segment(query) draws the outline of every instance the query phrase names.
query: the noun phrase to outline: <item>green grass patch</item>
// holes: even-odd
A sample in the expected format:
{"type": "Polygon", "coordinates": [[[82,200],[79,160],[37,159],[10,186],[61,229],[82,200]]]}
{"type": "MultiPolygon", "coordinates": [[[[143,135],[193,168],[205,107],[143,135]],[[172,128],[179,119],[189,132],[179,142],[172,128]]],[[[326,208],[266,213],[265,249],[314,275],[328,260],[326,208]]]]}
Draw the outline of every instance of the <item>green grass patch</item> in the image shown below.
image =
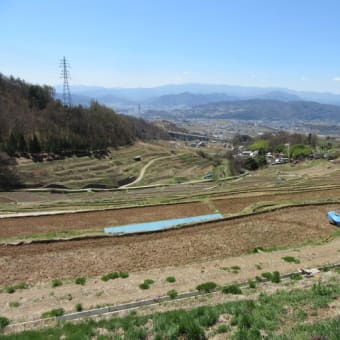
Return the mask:
{"type": "Polygon", "coordinates": [[[144,282],[140,284],[139,287],[140,289],[145,290],[149,289],[150,287],[150,285],[144,282]]]}
{"type": "Polygon", "coordinates": [[[10,324],[10,320],[7,318],[5,317],[1,317],[0,315],[0,331],[10,324]]]}
{"type": "Polygon", "coordinates": [[[168,290],[167,294],[171,299],[175,299],[176,298],[178,294],[176,290],[173,289],[169,291],[168,290]]]}
{"type": "Polygon", "coordinates": [[[5,292],[9,294],[13,294],[16,290],[14,286],[8,286],[6,287],[5,288],[5,292]]]}
{"type": "Polygon", "coordinates": [[[145,279],[144,282],[145,283],[149,285],[153,284],[154,282],[154,280],[150,279],[145,279]]]}
{"type": "Polygon", "coordinates": [[[215,282],[207,282],[203,283],[197,286],[196,288],[198,291],[207,293],[211,292],[216,289],[217,285],[215,282]]]}
{"type": "Polygon", "coordinates": [[[151,286],[154,282],[154,280],[150,279],[145,279],[143,283],[139,285],[139,288],[145,290],[150,288],[150,284],[151,286]]]}
{"type": "Polygon", "coordinates": [[[293,273],[290,275],[290,279],[295,281],[302,280],[302,275],[299,273],[293,273]]]}
{"type": "Polygon", "coordinates": [[[13,302],[9,302],[9,306],[12,308],[16,308],[20,306],[20,303],[17,301],[11,301],[13,302]]]}
{"type": "Polygon", "coordinates": [[[286,262],[290,263],[294,263],[299,264],[300,262],[300,260],[292,256],[284,256],[286,257],[282,257],[282,261],[283,260],[286,262]]]}
{"type": "Polygon", "coordinates": [[[10,294],[16,293],[14,292],[17,290],[28,289],[29,287],[28,283],[22,282],[16,285],[10,286],[6,286],[4,289],[4,291],[10,294]]]}
{"type": "Polygon", "coordinates": [[[75,279],[75,284],[81,285],[85,285],[86,283],[86,278],[82,277],[79,277],[75,279]]]}
{"type": "Polygon", "coordinates": [[[172,283],[176,282],[176,281],[175,277],[171,276],[170,276],[166,278],[166,282],[172,283]]]}
{"type": "Polygon", "coordinates": [[[249,279],[248,282],[248,287],[252,289],[255,289],[256,287],[256,282],[252,280],[249,279]]]}
{"type": "Polygon", "coordinates": [[[119,272],[119,277],[124,279],[129,277],[129,273],[125,272],[119,272]]]}
{"type": "Polygon", "coordinates": [[[119,278],[119,273],[117,272],[113,272],[106,274],[101,277],[101,280],[105,282],[111,280],[113,280],[119,278]]]}
{"type": "Polygon", "coordinates": [[[41,318],[48,318],[61,316],[65,314],[65,310],[63,308],[59,308],[57,309],[53,309],[49,311],[45,312],[41,315],[41,318]]]}
{"type": "Polygon", "coordinates": [[[238,286],[240,285],[234,284],[230,284],[232,285],[227,285],[222,288],[222,293],[225,294],[233,294],[237,295],[238,294],[242,294],[242,291],[240,287],[238,286]]]}
{"type": "Polygon", "coordinates": [[[121,339],[145,339],[149,337],[156,340],[167,339],[193,339],[202,340],[219,333],[225,333],[232,330],[231,339],[253,340],[262,339],[264,333],[266,339],[283,340],[318,339],[337,339],[340,332],[340,321],[339,317],[333,319],[321,321],[314,324],[306,323],[306,310],[313,310],[317,311],[331,302],[340,297],[340,287],[339,283],[329,284],[318,282],[312,288],[287,290],[279,290],[271,295],[261,293],[256,300],[239,300],[211,306],[203,306],[189,310],[182,309],[166,312],[158,312],[148,315],[141,315],[131,314],[121,318],[117,317],[98,321],[88,320],[74,324],[70,323],[59,323],[55,327],[3,336],[3,339],[29,339],[39,340],[64,338],[69,339],[89,339],[95,337],[99,339],[110,338],[115,339],[118,332],[121,339]],[[217,324],[221,314],[227,314],[231,317],[222,325],[217,324]],[[97,333],[98,328],[107,330],[107,335],[103,336],[97,333]],[[152,328],[145,326],[150,319],[152,323],[152,328]]]}
{"type": "Polygon", "coordinates": [[[58,287],[63,285],[63,282],[59,279],[53,279],[51,283],[52,287],[58,287]]]}

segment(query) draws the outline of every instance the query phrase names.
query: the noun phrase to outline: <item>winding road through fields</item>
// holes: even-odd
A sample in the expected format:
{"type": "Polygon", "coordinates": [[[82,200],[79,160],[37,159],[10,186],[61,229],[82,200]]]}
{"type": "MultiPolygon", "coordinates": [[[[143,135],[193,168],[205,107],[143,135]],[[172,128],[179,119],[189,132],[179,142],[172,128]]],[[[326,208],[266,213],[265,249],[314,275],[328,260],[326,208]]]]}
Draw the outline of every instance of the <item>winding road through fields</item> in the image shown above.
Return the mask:
{"type": "Polygon", "coordinates": [[[147,169],[155,162],[162,159],[172,158],[174,156],[164,156],[162,157],[156,158],[151,160],[142,168],[140,173],[138,177],[132,182],[123,186],[119,187],[121,188],[125,188],[130,187],[134,185],[142,180],[147,169]]]}

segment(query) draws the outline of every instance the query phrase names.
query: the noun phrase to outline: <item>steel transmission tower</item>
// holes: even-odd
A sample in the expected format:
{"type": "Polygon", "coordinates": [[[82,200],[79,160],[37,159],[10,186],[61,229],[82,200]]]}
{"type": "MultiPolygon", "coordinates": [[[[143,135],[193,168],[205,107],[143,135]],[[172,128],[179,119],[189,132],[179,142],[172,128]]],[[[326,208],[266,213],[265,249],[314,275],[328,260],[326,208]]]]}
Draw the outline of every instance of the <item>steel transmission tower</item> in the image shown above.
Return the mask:
{"type": "Polygon", "coordinates": [[[69,68],[70,70],[70,66],[64,55],[63,59],[61,59],[60,64],[61,71],[60,76],[61,79],[63,79],[63,102],[64,106],[66,106],[70,107],[72,104],[71,99],[71,95],[69,85],[70,73],[69,68]]]}

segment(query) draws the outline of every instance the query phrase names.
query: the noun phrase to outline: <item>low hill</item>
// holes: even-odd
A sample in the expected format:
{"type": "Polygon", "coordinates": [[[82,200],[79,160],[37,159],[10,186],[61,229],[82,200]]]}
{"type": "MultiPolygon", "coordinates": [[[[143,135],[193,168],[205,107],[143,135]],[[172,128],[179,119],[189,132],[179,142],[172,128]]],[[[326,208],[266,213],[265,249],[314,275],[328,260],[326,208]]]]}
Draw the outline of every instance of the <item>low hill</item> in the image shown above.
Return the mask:
{"type": "Polygon", "coordinates": [[[4,76],[0,74],[0,149],[13,155],[17,152],[28,152],[32,153],[49,152],[56,153],[67,150],[89,150],[128,145],[139,139],[145,140],[166,137],[166,133],[161,129],[150,123],[138,118],[117,114],[112,110],[93,101],[88,109],[81,106],[66,107],[58,100],[54,99],[54,92],[51,87],[28,84],[22,80],[4,76]]]}
{"type": "Polygon", "coordinates": [[[168,111],[164,111],[159,110],[155,112],[150,111],[145,114],[146,117],[156,117],[165,119],[177,117],[178,118],[182,117],[189,118],[210,118],[248,120],[275,121],[282,121],[286,120],[299,121],[329,121],[340,122],[340,107],[338,106],[299,100],[291,101],[260,99],[250,99],[248,100],[226,101],[201,105],[186,109],[168,111]]]}

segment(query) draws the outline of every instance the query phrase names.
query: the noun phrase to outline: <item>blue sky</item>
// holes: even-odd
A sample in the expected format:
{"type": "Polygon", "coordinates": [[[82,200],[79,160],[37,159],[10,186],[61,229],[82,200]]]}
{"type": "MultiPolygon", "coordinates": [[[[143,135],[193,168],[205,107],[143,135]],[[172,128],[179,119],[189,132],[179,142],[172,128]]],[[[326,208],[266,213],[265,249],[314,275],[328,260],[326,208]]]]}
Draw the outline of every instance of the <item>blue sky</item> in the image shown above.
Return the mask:
{"type": "Polygon", "coordinates": [[[0,0],[0,37],[1,41],[0,72],[7,75],[11,74],[35,83],[60,84],[58,66],[60,58],[65,55],[71,64],[72,84],[81,84],[111,87],[147,87],[165,84],[193,82],[255,86],[274,86],[340,93],[340,1],[332,0],[126,0],[0,0]]]}

